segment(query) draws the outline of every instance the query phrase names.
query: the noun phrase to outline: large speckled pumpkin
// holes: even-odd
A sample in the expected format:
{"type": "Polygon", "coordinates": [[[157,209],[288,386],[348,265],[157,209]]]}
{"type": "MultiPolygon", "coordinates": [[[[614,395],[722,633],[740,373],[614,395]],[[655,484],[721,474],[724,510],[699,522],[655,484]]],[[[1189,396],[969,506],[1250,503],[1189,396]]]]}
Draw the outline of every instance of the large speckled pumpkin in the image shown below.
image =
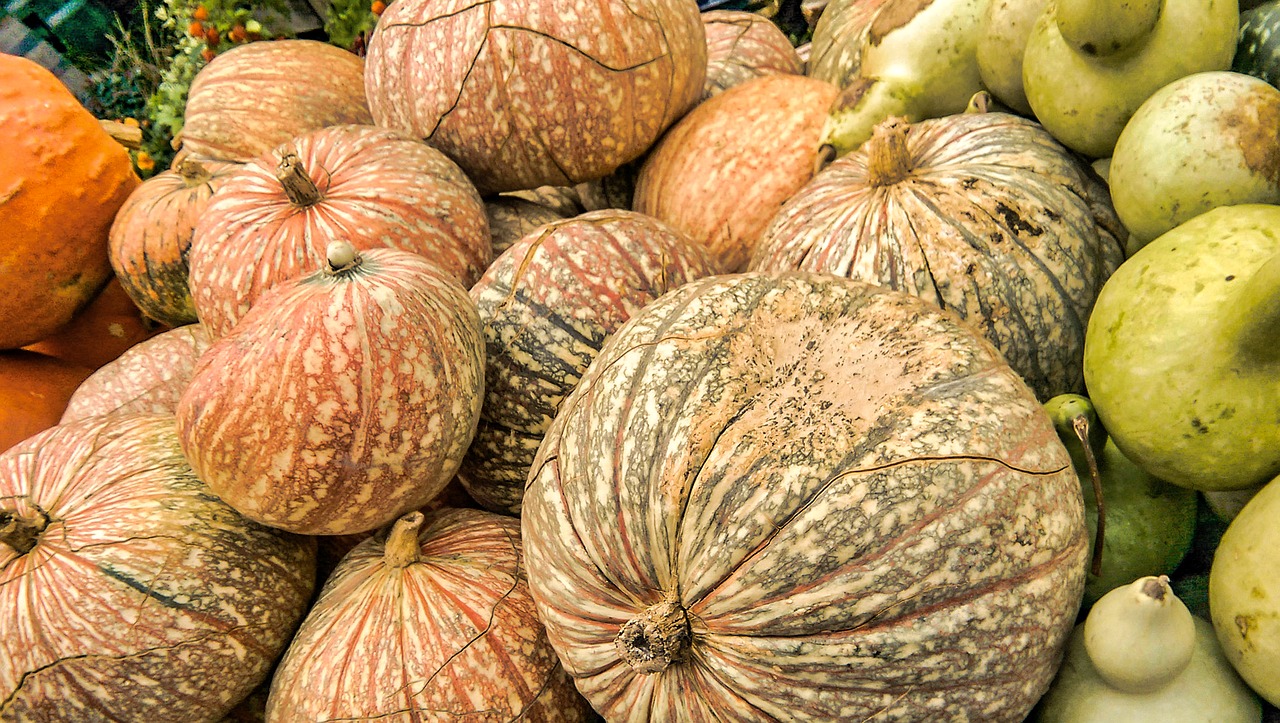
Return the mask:
{"type": "Polygon", "coordinates": [[[702,14],[708,49],[708,66],[703,95],[704,100],[750,79],[771,74],[802,74],[805,66],[790,41],[777,24],[757,13],[737,10],[711,10],[702,14]]]}
{"type": "Polygon", "coordinates": [[[782,206],[760,238],[749,268],[756,270],[798,269],[828,273],[883,285],[917,295],[966,318],[991,340],[1043,401],[1057,394],[1082,391],[1084,332],[1089,313],[1103,284],[1124,258],[1120,241],[1124,233],[1103,186],[1093,173],[1034,122],[1005,113],[967,113],[909,125],[896,118],[881,124],[870,142],[824,169],[782,206]]]}
{"type": "Polygon", "coordinates": [[[189,284],[199,319],[214,340],[227,333],[263,292],[278,283],[313,271],[323,265],[327,244],[340,238],[361,249],[384,246],[417,252],[439,264],[468,287],[475,282],[493,257],[485,208],[473,185],[457,166],[437,150],[405,134],[369,126],[344,125],[309,132],[244,167],[221,188],[198,221],[191,240],[189,284]]]}
{"type": "Polygon", "coordinates": [[[538,453],[523,503],[522,530],[534,599],[561,661],[594,707],[610,721],[1021,721],[1050,684],[1082,597],[1086,547],[1082,495],[1067,452],[1035,397],[990,344],[953,316],[906,294],[826,275],[793,272],[779,275],[752,273],[695,280],[649,305],[610,339],[558,414],[538,453]]]}
{"type": "Polygon", "coordinates": [[[861,68],[861,54],[871,27],[882,7],[891,6],[896,3],[901,7],[907,7],[909,3],[899,0],[832,0],[823,10],[814,27],[810,50],[805,73],[811,77],[827,81],[843,88],[858,75],[861,68]]]}
{"type": "Polygon", "coordinates": [[[183,152],[206,158],[248,161],[301,134],[331,125],[373,123],[365,98],[363,58],[328,43],[304,38],[240,44],[215,57],[196,74],[188,93],[181,136],[183,152]]]}
{"type": "Polygon", "coordinates": [[[131,413],[172,414],[193,373],[198,358],[211,343],[201,324],[190,324],[163,332],[135,345],[85,379],[71,395],[61,418],[63,423],[101,415],[131,413]]]}
{"type": "Polygon", "coordinates": [[[543,185],[563,186],[600,178],[643,153],[667,127],[696,102],[702,93],[707,61],[705,35],[696,4],[691,0],[566,1],[562,0],[397,0],[383,13],[369,43],[364,74],[370,107],[378,125],[409,130],[454,158],[484,193],[531,188],[543,185]]]}
{"type": "Polygon", "coordinates": [[[302,534],[352,534],[374,529],[430,502],[453,477],[475,432],[483,399],[484,349],[477,310],[458,281],[420,255],[386,247],[357,253],[348,242],[331,243],[326,267],[270,291],[229,334],[216,341],[201,357],[176,410],[182,447],[195,470],[219,496],[252,520],[302,534]]]}
{"type": "Polygon", "coordinates": [[[37,435],[0,456],[0,719],[16,721],[218,721],[268,675],[305,611],[315,584],[314,541],[271,530],[246,520],[216,498],[193,473],[179,449],[172,416],[133,415],[64,424],[37,435]]]}
{"type": "Polygon", "coordinates": [[[446,509],[426,514],[417,511],[400,518],[388,533],[363,542],[341,561],[300,628],[273,679],[265,719],[272,723],[344,720],[462,720],[492,723],[511,721],[572,722],[594,720],[587,705],[560,664],[534,609],[522,561],[518,520],[478,510],[446,509]]]}
{"type": "Polygon", "coordinates": [[[642,214],[621,210],[601,210],[546,225],[530,233],[502,254],[470,291],[483,323],[486,348],[486,396],[477,433],[459,473],[468,492],[487,509],[518,514],[526,477],[542,437],[564,399],[593,360],[608,336],[647,303],[688,281],[715,272],[714,261],[694,243],[668,225],[642,214]]]}

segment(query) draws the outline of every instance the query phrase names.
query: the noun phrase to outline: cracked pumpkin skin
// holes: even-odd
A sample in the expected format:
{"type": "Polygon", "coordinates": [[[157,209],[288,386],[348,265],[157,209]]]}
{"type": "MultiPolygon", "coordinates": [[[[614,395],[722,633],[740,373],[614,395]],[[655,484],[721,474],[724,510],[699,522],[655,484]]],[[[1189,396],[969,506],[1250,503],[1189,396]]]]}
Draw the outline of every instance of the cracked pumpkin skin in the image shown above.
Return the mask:
{"type": "Polygon", "coordinates": [[[214,496],[195,476],[180,452],[172,416],[134,415],[109,419],[99,418],[58,426],[29,439],[0,456],[0,719],[31,721],[144,720],[217,721],[263,680],[303,615],[314,585],[315,543],[250,523],[214,496]]]}
{"type": "Polygon", "coordinates": [[[1084,515],[1079,483],[1047,414],[994,348],[956,318],[906,294],[824,275],[794,272],[771,275],[752,273],[695,280],[649,305],[611,338],[558,414],[539,451],[523,501],[522,530],[532,592],[553,647],[587,699],[609,721],[638,721],[909,720],[1021,721],[1050,684],[1081,599],[1086,574],[1084,515]]]}

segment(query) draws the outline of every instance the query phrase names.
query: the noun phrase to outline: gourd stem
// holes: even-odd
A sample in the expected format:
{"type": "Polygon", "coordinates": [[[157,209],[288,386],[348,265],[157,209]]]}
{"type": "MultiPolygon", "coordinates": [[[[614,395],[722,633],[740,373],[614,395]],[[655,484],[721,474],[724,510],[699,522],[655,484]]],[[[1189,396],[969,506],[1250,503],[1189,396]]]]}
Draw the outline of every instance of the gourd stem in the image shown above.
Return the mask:
{"type": "Polygon", "coordinates": [[[1228,313],[1222,338],[1234,341],[1246,359],[1254,363],[1273,364],[1280,361],[1280,307],[1280,254],[1275,254],[1260,266],[1248,279],[1243,281],[1233,303],[1227,305],[1228,313]]]}
{"type": "Polygon", "coordinates": [[[182,159],[178,166],[177,171],[188,187],[193,187],[207,182],[212,176],[204,164],[197,160],[188,156],[182,159]]]}
{"type": "Polygon", "coordinates": [[[912,169],[910,153],[905,140],[911,125],[903,118],[894,116],[875,126],[870,139],[866,142],[868,184],[874,188],[896,184],[908,176],[912,169]]]}
{"type": "Polygon", "coordinates": [[[1082,446],[1089,469],[1097,510],[1097,520],[1093,552],[1090,573],[1096,577],[1101,576],[1102,568],[1103,547],[1105,539],[1105,523],[1106,517],[1104,499],[1099,468],[1094,450],[1090,442],[1090,423],[1087,414],[1080,414],[1072,419],[1072,427],[1082,446]]]}
{"type": "Polygon", "coordinates": [[[326,248],[326,256],[327,266],[324,271],[331,275],[336,275],[355,268],[362,264],[363,258],[350,242],[342,239],[330,242],[326,248]]]}
{"type": "Polygon", "coordinates": [[[384,549],[384,561],[387,566],[398,569],[406,567],[421,560],[419,537],[419,532],[425,518],[419,510],[405,514],[397,520],[388,534],[384,549]]]}
{"type": "Polygon", "coordinates": [[[299,207],[307,207],[319,202],[323,197],[317,186],[303,167],[300,159],[295,152],[290,151],[284,154],[277,165],[276,176],[281,183],[291,203],[299,207]]]}
{"type": "Polygon", "coordinates": [[[655,673],[686,660],[691,648],[692,637],[686,611],[675,600],[668,600],[650,607],[622,626],[615,640],[615,648],[624,661],[636,671],[642,673],[655,673]]]}
{"type": "Polygon", "coordinates": [[[30,516],[23,516],[11,511],[0,511],[0,542],[8,546],[20,555],[25,555],[33,549],[41,534],[49,523],[48,517],[40,512],[30,516]]]}

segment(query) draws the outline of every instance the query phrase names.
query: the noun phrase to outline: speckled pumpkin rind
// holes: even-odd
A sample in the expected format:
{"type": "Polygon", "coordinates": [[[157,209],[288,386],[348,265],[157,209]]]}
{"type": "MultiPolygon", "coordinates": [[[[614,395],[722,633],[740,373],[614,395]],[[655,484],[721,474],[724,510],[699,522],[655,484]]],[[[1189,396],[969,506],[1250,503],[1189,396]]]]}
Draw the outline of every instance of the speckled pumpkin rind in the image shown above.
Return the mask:
{"type": "Polygon", "coordinates": [[[871,26],[880,10],[890,0],[830,0],[815,25],[805,71],[808,76],[832,83],[842,88],[858,77],[861,67],[861,57],[871,26]]]}
{"type": "Polygon", "coordinates": [[[304,614],[314,586],[315,542],[253,524],[217,499],[193,473],[179,450],[172,416],[135,416],[64,423],[0,455],[0,512],[25,517],[44,511],[51,519],[31,551],[22,556],[0,543],[0,719],[34,721],[145,720],[217,721],[265,678],[304,614]]]}
{"type": "Polygon", "coordinates": [[[703,100],[755,77],[773,74],[802,74],[805,66],[790,41],[777,24],[757,13],[734,10],[712,10],[702,14],[707,45],[708,67],[704,87],[703,100]]]}
{"type": "Polygon", "coordinates": [[[365,98],[363,57],[320,40],[287,39],[237,45],[219,54],[198,72],[189,89],[181,137],[184,151],[202,157],[229,160],[248,161],[301,134],[328,126],[346,124],[369,124],[373,122],[365,98]]]}
{"type": "Polygon", "coordinates": [[[494,262],[470,292],[483,322],[486,348],[486,397],[477,434],[458,474],[467,490],[485,508],[498,512],[518,514],[524,485],[537,448],[564,398],[568,395],[608,337],[641,308],[671,289],[714,272],[714,261],[693,242],[670,226],[640,213],[621,210],[601,210],[545,225],[520,240],[494,262]]]}
{"type": "Polygon", "coordinates": [[[335,570],[297,633],[273,680],[266,718],[268,722],[339,720],[462,720],[490,723],[513,721],[570,722],[594,720],[589,708],[561,666],[536,615],[521,558],[518,520],[478,510],[447,509],[428,514],[418,534],[420,560],[398,569],[387,562],[388,545],[382,534],[366,541],[347,555],[335,570]]]}
{"type": "Polygon", "coordinates": [[[1034,122],[1005,113],[971,113],[911,124],[905,140],[911,169],[904,179],[884,186],[872,185],[868,171],[868,144],[832,163],[787,201],[762,234],[750,264],[751,270],[802,270],[829,273],[905,291],[952,311],[982,330],[1042,400],[1083,389],[1082,355],[1086,322],[1101,286],[1124,259],[1120,240],[1125,233],[1099,180],[1034,122]]]}
{"type": "Polygon", "coordinates": [[[197,472],[220,497],[251,519],[302,534],[352,534],[371,530],[431,501],[452,478],[475,432],[483,399],[484,348],[478,315],[464,288],[435,264],[414,253],[392,249],[370,249],[356,268],[332,274],[321,271],[279,286],[263,298],[229,334],[216,341],[202,356],[176,411],[182,447],[197,472]]]}
{"type": "Polygon", "coordinates": [[[830,276],[794,272],[713,277],[693,282],[649,305],[611,338],[557,416],[541,447],[524,498],[522,529],[533,597],[562,662],[593,706],[610,721],[945,720],[1021,721],[1050,683],[1079,605],[1085,579],[1085,542],[1080,484],[1046,413],[994,348],[955,318],[905,294],[830,276]],[[691,643],[684,659],[658,672],[637,674],[614,644],[622,626],[670,601],[686,612],[691,643]]]}
{"type": "Polygon", "coordinates": [[[467,287],[475,282],[493,257],[487,219],[479,194],[460,168],[437,150],[401,132],[356,125],[327,127],[295,138],[288,147],[295,151],[305,174],[315,183],[320,199],[308,207],[294,204],[276,172],[280,154],[272,152],[246,165],[220,189],[195,227],[190,248],[190,287],[198,317],[214,340],[226,334],[263,292],[280,283],[322,267],[328,242],[345,239],[359,250],[376,247],[398,248],[422,254],[452,273],[467,287]]]}
{"type": "Polygon", "coordinates": [[[201,325],[191,324],[164,332],[135,345],[85,379],[73,393],[61,418],[64,423],[101,415],[131,413],[172,414],[194,371],[198,358],[211,344],[201,325]]]}
{"type": "Polygon", "coordinates": [[[364,77],[371,111],[379,126],[406,129],[427,140],[459,163],[484,194],[546,185],[563,186],[601,178],[646,151],[664,129],[696,103],[702,93],[707,64],[705,35],[697,6],[686,0],[631,0],[627,2],[532,0],[400,0],[386,8],[369,43],[364,77]]]}

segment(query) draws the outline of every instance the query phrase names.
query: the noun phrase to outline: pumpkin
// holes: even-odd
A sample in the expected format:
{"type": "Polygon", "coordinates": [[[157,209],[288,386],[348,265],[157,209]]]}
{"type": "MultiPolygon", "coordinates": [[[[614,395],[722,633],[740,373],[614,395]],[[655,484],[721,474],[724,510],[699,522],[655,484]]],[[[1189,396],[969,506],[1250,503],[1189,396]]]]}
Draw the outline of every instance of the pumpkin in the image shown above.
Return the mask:
{"type": "Polygon", "coordinates": [[[195,75],[188,92],[181,135],[182,151],[203,158],[249,161],[303,133],[332,125],[373,123],[365,98],[363,58],[321,40],[291,39],[236,45],[216,56],[195,75]]]}
{"type": "Polygon", "coordinates": [[[187,156],[172,168],[147,179],[130,196],[117,214],[109,235],[109,257],[117,278],[130,298],[147,316],[170,326],[180,326],[197,322],[197,317],[188,284],[188,253],[197,220],[203,215],[212,196],[240,166],[234,163],[187,156]]]}
{"type": "Polygon", "coordinates": [[[8,720],[130,720],[217,721],[266,677],[303,615],[314,587],[314,543],[251,523],[217,500],[192,472],[179,449],[172,416],[134,415],[81,421],[49,429],[0,455],[0,701],[0,716],[8,720]]]}
{"type": "Polygon", "coordinates": [[[208,348],[210,342],[201,324],[192,324],[165,331],[130,348],[118,358],[98,369],[75,388],[61,415],[63,423],[100,415],[129,413],[174,414],[179,398],[189,382],[199,356],[208,348]]]}
{"type": "Polygon", "coordinates": [[[1081,488],[1052,424],[1032,394],[991,345],[957,318],[907,294],[828,275],[792,272],[719,276],[693,281],[648,305],[611,338],[563,405],[539,450],[523,501],[522,532],[534,601],[560,659],[597,711],[614,721],[931,720],[1021,721],[1050,683],[1079,606],[1087,568],[1081,488]]]}
{"type": "Polygon", "coordinates": [[[231,332],[216,341],[201,357],[176,409],[182,448],[196,471],[222,499],[248,517],[261,523],[304,534],[352,534],[374,529],[432,501],[454,475],[475,432],[483,397],[484,351],[478,315],[464,288],[435,264],[412,252],[383,248],[358,253],[348,242],[333,242],[326,268],[282,285],[262,299],[231,332]]]}
{"type": "Polygon", "coordinates": [[[610,335],[647,303],[688,281],[714,273],[714,262],[693,242],[669,226],[643,214],[621,210],[603,210],[548,224],[534,231],[503,253],[470,291],[482,321],[486,348],[485,399],[476,436],[458,474],[465,488],[485,509],[518,514],[526,478],[541,439],[559,407],[610,335]]]}
{"type": "Polygon", "coordinates": [[[0,350],[17,348],[43,339],[62,327],[99,292],[112,273],[107,256],[107,235],[115,213],[139,182],[126,149],[118,145],[61,81],[49,71],[25,57],[0,53],[0,127],[5,128],[6,145],[0,156],[0,228],[4,228],[4,242],[0,250],[0,284],[6,291],[0,299],[0,350]]]}
{"type": "Polygon", "coordinates": [[[634,209],[667,222],[710,250],[725,271],[744,270],[762,232],[786,200],[796,193],[814,175],[814,162],[828,108],[839,91],[833,84],[798,75],[780,74],[751,79],[699,105],[665,134],[639,170],[633,202],[634,209]]]}
{"type": "Polygon", "coordinates": [[[473,185],[456,165],[437,150],[401,132],[366,126],[332,126],[299,136],[275,153],[247,164],[219,190],[197,222],[191,244],[189,282],[198,317],[214,340],[226,334],[264,291],[281,282],[322,267],[328,243],[341,238],[361,249],[386,246],[417,252],[432,260],[470,287],[493,258],[484,206],[473,185]]]}
{"type": "Polygon", "coordinates": [[[590,710],[559,663],[535,612],[520,554],[519,521],[479,510],[444,509],[426,515],[416,511],[401,517],[387,534],[365,541],[342,560],[305,619],[274,676],[267,706],[266,721],[406,719],[501,721],[588,721],[590,710]]]}
{"type": "Polygon", "coordinates": [[[489,225],[492,248],[495,257],[501,254],[526,235],[544,224],[570,217],[577,214],[562,214],[552,207],[521,197],[511,196],[503,194],[485,201],[486,214],[489,225]]]}
{"type": "Polygon", "coordinates": [[[711,10],[702,14],[707,45],[708,64],[702,100],[705,100],[747,80],[769,74],[803,74],[804,66],[789,39],[774,22],[757,13],[735,10],[711,10]]]}
{"type": "Polygon", "coordinates": [[[133,346],[162,332],[167,328],[146,315],[132,300],[119,280],[113,276],[87,306],[77,313],[69,323],[50,336],[23,348],[59,358],[86,367],[97,369],[114,360],[133,346]]]}
{"type": "Polygon", "coordinates": [[[57,424],[75,390],[95,370],[47,355],[25,350],[0,350],[0,452],[34,434],[57,424]]]}
{"type": "Polygon", "coordinates": [[[1100,180],[1034,122],[1006,113],[967,113],[909,125],[898,120],[879,125],[876,136],[860,150],[832,163],[785,203],[763,234],[749,267],[756,270],[800,269],[841,275],[906,291],[954,312],[979,328],[1001,351],[1042,400],[1083,389],[1082,361],[1085,325],[1100,287],[1122,261],[1122,229],[1100,180]]]}
{"type": "Polygon", "coordinates": [[[891,5],[891,0],[832,0],[822,12],[815,24],[805,72],[808,76],[832,83],[842,88],[858,77],[861,67],[861,57],[871,26],[882,6],[891,5]]]}
{"type": "Polygon", "coordinates": [[[364,75],[370,108],[377,125],[408,130],[455,159],[484,194],[547,185],[564,186],[600,178],[643,153],[669,125],[696,103],[702,93],[707,61],[705,35],[696,4],[683,0],[631,0],[627,2],[560,2],[556,0],[498,0],[482,3],[433,2],[429,0],[400,0],[387,6],[369,42],[364,75]],[[405,72],[406,68],[428,69],[423,72],[405,72]]]}
{"type": "Polygon", "coordinates": [[[1231,70],[1259,78],[1276,87],[1280,87],[1280,50],[1275,29],[1280,22],[1280,1],[1268,0],[1249,8],[1241,7],[1237,45],[1232,62],[1231,70]]]}

